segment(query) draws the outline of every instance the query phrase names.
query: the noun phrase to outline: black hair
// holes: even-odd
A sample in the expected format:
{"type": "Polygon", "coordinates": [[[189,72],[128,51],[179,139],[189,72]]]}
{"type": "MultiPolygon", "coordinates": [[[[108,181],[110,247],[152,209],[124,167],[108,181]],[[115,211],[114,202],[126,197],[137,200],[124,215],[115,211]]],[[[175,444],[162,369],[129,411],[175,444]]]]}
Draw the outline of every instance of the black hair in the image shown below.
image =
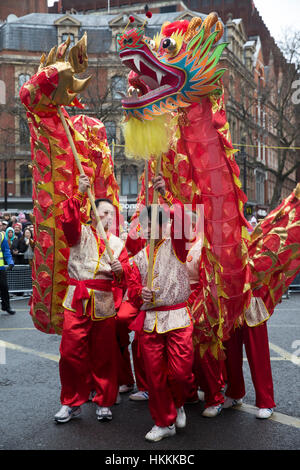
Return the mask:
{"type": "MultiPolygon", "coordinates": [[[[160,226],[161,226],[169,221],[169,217],[163,207],[159,206],[157,208],[157,220],[160,226]]],[[[140,222],[143,224],[146,220],[147,219],[151,221],[153,209],[151,205],[149,205],[144,208],[140,214],[139,217],[140,222]]]]}
{"type": "MultiPolygon", "coordinates": [[[[102,202],[107,202],[111,204],[113,207],[113,205],[112,201],[106,198],[98,198],[94,200],[96,208],[98,208],[99,204],[102,202]]],[[[92,207],[91,206],[90,213],[90,217],[93,210],[92,207]]]]}
{"type": "Polygon", "coordinates": [[[107,202],[111,204],[112,205],[113,205],[112,201],[106,198],[99,198],[95,200],[95,204],[97,208],[101,202],[107,202]]]}

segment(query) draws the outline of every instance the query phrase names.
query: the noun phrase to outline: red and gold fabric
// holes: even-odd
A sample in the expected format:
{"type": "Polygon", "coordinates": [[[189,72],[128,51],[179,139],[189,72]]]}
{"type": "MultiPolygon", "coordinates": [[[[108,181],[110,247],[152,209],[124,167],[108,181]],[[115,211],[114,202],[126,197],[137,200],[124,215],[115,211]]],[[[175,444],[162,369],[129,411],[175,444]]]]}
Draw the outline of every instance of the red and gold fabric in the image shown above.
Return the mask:
{"type": "MultiPolygon", "coordinates": [[[[67,42],[52,50],[46,59],[42,57],[39,69],[20,90],[20,98],[27,111],[27,116],[31,137],[32,174],[33,182],[33,206],[35,246],[32,268],[33,289],[30,311],[35,327],[43,332],[61,334],[64,315],[63,301],[68,285],[67,265],[69,254],[69,248],[61,226],[62,203],[77,192],[79,174],[67,136],[58,113],[59,106],[64,115],[85,173],[89,176],[94,197],[108,197],[118,209],[118,186],[114,177],[113,164],[107,142],[105,128],[99,120],[81,115],[70,118],[63,106],[77,106],[83,108],[75,96],[87,85],[89,79],[81,80],[75,78],[76,73],[82,73],[87,68],[87,57],[86,53],[87,41],[85,36],[72,48],[66,61],[67,42]]],[[[82,220],[86,221],[85,215],[90,206],[85,196],[82,208],[82,220]]]]}
{"type": "Polygon", "coordinates": [[[249,254],[251,266],[251,284],[254,296],[261,298],[268,311],[269,315],[273,314],[274,309],[279,302],[293,280],[300,270],[300,183],[298,183],[295,189],[290,196],[289,196],[260,223],[251,234],[251,240],[249,246],[249,254]]]}
{"type": "Polygon", "coordinates": [[[120,287],[126,286],[126,279],[131,270],[126,249],[122,240],[108,232],[108,240],[113,253],[114,257],[120,261],[123,269],[123,273],[121,278],[117,278],[111,270],[110,260],[108,256],[104,241],[100,238],[93,226],[81,223],[80,218],[81,200],[75,196],[66,201],[63,205],[62,227],[70,249],[68,264],[69,285],[63,303],[64,308],[82,314],[90,316],[94,320],[101,320],[115,315],[116,311],[115,306],[115,297],[113,291],[113,286],[120,287]]]}

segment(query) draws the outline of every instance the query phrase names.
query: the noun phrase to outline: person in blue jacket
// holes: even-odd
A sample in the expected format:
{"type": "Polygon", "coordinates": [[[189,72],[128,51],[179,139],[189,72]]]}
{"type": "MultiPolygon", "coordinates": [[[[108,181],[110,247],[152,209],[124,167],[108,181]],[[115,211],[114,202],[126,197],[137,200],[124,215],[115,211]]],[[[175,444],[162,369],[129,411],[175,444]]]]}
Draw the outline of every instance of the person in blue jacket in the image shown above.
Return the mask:
{"type": "Polygon", "coordinates": [[[10,250],[7,240],[4,232],[0,232],[0,288],[1,304],[2,310],[7,312],[10,314],[15,314],[15,311],[11,309],[10,304],[9,294],[6,274],[5,261],[8,265],[10,270],[14,268],[14,262],[10,250]]]}

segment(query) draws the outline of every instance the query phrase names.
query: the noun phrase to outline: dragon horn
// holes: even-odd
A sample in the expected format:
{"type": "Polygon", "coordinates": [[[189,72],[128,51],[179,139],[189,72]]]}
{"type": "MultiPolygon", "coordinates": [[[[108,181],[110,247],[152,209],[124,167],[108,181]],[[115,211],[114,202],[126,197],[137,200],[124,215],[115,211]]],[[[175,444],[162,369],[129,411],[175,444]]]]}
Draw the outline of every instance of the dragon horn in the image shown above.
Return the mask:
{"type": "Polygon", "coordinates": [[[205,30],[204,35],[203,41],[205,41],[207,39],[211,32],[212,27],[218,22],[218,15],[216,12],[212,12],[205,18],[203,22],[202,27],[205,30]]]}
{"type": "Polygon", "coordinates": [[[69,61],[75,73],[80,73],[86,70],[86,69],[88,65],[87,46],[87,36],[86,32],[85,32],[81,39],[71,48],[69,55],[69,61]]]}
{"type": "Polygon", "coordinates": [[[56,54],[56,60],[59,61],[63,61],[65,60],[65,56],[68,48],[70,44],[70,36],[68,36],[67,40],[58,46],[56,54]]]}
{"type": "Polygon", "coordinates": [[[42,69],[43,67],[44,69],[44,64],[46,59],[46,55],[44,52],[41,57],[38,71],[39,73],[42,69]]]}
{"type": "Polygon", "coordinates": [[[72,91],[75,93],[79,93],[83,91],[86,87],[90,80],[91,80],[92,76],[90,76],[85,79],[78,79],[74,77],[73,76],[72,91]]]}
{"type": "Polygon", "coordinates": [[[54,46],[50,51],[47,57],[46,62],[44,66],[46,67],[54,63],[55,63],[56,59],[56,46],[54,46]]]}
{"type": "Polygon", "coordinates": [[[220,40],[223,35],[224,31],[223,24],[219,21],[217,21],[216,26],[216,30],[219,30],[219,32],[215,39],[214,38],[214,43],[216,43],[220,40]]]}
{"type": "Polygon", "coordinates": [[[184,36],[184,40],[187,42],[189,41],[195,36],[197,28],[202,24],[202,19],[199,17],[193,17],[190,22],[188,26],[188,28],[184,36]]]}

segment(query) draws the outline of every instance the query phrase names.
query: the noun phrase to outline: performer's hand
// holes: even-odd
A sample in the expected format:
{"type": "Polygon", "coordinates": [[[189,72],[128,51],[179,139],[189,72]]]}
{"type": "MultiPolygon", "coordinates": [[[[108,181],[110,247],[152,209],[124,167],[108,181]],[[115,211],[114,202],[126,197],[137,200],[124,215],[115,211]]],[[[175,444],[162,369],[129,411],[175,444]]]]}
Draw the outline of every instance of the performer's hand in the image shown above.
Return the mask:
{"type": "Polygon", "coordinates": [[[141,294],[143,302],[148,303],[152,301],[153,299],[153,292],[149,289],[146,287],[145,286],[142,290],[141,294]]]}
{"type": "Polygon", "coordinates": [[[119,275],[123,273],[123,269],[121,264],[119,260],[113,260],[111,264],[112,271],[117,275],[119,275]]]}
{"type": "Polygon", "coordinates": [[[161,173],[160,172],[159,176],[155,177],[152,179],[153,189],[159,191],[164,197],[166,189],[165,186],[165,182],[163,177],[161,173]]]}
{"type": "Polygon", "coordinates": [[[88,177],[89,176],[84,175],[80,175],[79,178],[78,190],[83,194],[87,191],[88,188],[90,188],[90,181],[88,177]]]}

